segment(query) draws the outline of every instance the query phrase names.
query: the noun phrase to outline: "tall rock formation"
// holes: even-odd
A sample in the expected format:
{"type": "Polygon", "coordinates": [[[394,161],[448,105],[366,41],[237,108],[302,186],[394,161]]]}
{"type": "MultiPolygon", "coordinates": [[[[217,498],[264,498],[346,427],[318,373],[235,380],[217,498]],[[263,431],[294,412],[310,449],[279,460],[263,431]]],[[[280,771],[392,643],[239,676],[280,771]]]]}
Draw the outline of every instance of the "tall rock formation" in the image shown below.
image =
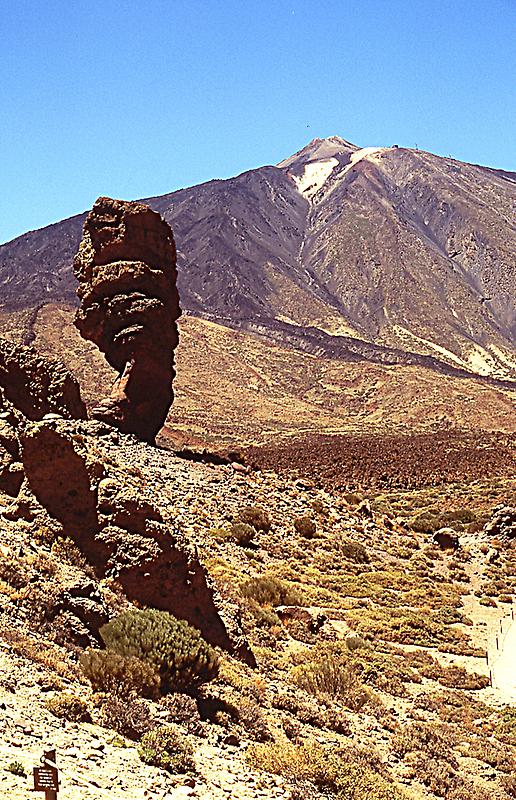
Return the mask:
{"type": "Polygon", "coordinates": [[[163,425],[173,400],[172,381],[175,375],[173,353],[178,341],[177,320],[181,313],[176,283],[176,250],[172,230],[159,214],[143,204],[100,197],[85,220],[82,240],[74,260],[74,272],[79,281],[77,293],[81,302],[74,321],[83,338],[94,341],[120,376],[110,395],[92,410],[92,416],[110,423],[126,433],[133,433],[143,440],[152,442],[163,425]]]}

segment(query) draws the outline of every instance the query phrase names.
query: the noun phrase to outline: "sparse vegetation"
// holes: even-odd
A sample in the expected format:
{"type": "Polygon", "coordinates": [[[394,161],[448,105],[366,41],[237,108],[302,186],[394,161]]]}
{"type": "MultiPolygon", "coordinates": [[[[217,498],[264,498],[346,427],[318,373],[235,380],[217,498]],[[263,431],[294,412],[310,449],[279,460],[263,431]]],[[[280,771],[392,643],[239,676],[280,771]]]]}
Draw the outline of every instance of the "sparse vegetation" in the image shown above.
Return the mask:
{"type": "Polygon", "coordinates": [[[257,531],[268,533],[271,527],[271,521],[268,513],[263,509],[257,506],[249,506],[239,510],[237,521],[252,526],[257,531]]]}
{"type": "Polygon", "coordinates": [[[316,535],[317,527],[315,522],[308,514],[303,516],[297,517],[294,521],[294,527],[297,533],[305,538],[312,538],[316,535]]]}
{"type": "Polygon", "coordinates": [[[88,705],[83,699],[74,694],[62,692],[46,700],[45,705],[48,710],[55,716],[61,719],[65,719],[72,722],[91,722],[91,717],[88,705]]]}
{"type": "Polygon", "coordinates": [[[343,800],[401,800],[402,794],[395,786],[374,770],[363,753],[352,748],[338,750],[327,748],[315,742],[296,744],[287,741],[250,747],[247,755],[249,763],[256,768],[282,775],[295,782],[310,781],[323,790],[329,790],[343,800]]]}
{"type": "MultiPolygon", "coordinates": [[[[149,609],[141,611],[127,611],[100,628],[100,633],[108,650],[124,658],[137,659],[146,663],[160,676],[160,692],[184,690],[193,690],[202,684],[215,678],[218,672],[218,657],[214,649],[204,640],[199,632],[183,620],[179,620],[166,612],[149,609]]],[[[141,681],[143,676],[147,679],[149,675],[136,670],[141,681]]],[[[136,662],[130,662],[133,667],[136,662]]]]}
{"type": "Polygon", "coordinates": [[[172,773],[183,773],[195,771],[195,763],[193,759],[193,749],[190,743],[180,731],[173,726],[167,725],[155,729],[142,736],[138,749],[138,754],[144,763],[164,769],[172,773]]]}

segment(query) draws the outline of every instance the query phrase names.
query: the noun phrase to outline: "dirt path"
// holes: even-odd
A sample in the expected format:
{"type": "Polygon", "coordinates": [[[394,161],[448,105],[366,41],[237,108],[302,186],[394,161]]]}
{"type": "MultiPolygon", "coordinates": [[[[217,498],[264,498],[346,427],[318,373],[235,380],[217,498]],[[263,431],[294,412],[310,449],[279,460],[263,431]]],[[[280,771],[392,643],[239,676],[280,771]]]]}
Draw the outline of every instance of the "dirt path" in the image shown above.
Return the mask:
{"type": "Polygon", "coordinates": [[[504,632],[499,635],[498,639],[500,646],[500,650],[492,653],[491,667],[493,682],[493,687],[501,695],[503,700],[507,702],[516,702],[516,621],[512,620],[504,620],[505,626],[504,632]]]}

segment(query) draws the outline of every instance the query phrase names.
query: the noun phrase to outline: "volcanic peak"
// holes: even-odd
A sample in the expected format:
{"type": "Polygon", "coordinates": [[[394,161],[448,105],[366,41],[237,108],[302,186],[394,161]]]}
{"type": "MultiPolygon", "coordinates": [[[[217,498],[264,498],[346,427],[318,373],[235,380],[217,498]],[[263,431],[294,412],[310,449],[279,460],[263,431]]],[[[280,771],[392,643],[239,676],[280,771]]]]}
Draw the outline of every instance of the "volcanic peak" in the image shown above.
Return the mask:
{"type": "Polygon", "coordinates": [[[286,159],[275,165],[280,168],[291,168],[304,165],[309,162],[329,159],[338,155],[340,156],[345,155],[348,157],[353,152],[359,149],[357,145],[347,141],[338,136],[334,135],[324,139],[319,138],[315,138],[301,149],[286,159]]]}

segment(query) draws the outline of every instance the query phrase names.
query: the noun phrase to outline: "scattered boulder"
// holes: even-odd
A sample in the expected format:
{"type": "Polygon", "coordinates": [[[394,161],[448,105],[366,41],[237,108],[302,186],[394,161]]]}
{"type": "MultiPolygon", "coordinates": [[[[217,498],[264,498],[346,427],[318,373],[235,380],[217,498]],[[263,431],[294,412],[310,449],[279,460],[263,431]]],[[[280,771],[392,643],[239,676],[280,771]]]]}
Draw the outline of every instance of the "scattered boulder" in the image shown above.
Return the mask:
{"type": "Polygon", "coordinates": [[[432,539],[433,543],[437,545],[444,550],[457,550],[460,546],[458,534],[453,528],[442,528],[434,532],[432,539]]]}
{"type": "Polygon", "coordinates": [[[318,611],[313,610],[309,608],[298,606],[278,606],[274,610],[285,626],[293,635],[295,639],[297,634],[301,629],[310,634],[318,634],[329,619],[326,615],[318,611]]]}
{"type": "Polygon", "coordinates": [[[365,518],[369,519],[373,519],[373,513],[370,502],[367,498],[362,500],[359,504],[356,509],[356,514],[365,518]]]}
{"type": "Polygon", "coordinates": [[[484,527],[484,531],[489,535],[516,538],[516,508],[508,506],[500,505],[494,508],[492,514],[491,518],[484,527]]]}
{"type": "Polygon", "coordinates": [[[178,343],[178,332],[176,321],[180,315],[179,298],[176,283],[176,250],[172,230],[160,215],[141,203],[128,202],[101,197],[96,202],[85,220],[82,240],[74,262],[74,272],[79,281],[78,293],[81,303],[74,321],[83,338],[93,341],[105,355],[107,360],[119,373],[119,378],[111,394],[92,410],[92,416],[118,428],[123,432],[135,434],[144,441],[152,442],[163,425],[173,400],[172,382],[175,375],[173,353],[178,343]]]}

